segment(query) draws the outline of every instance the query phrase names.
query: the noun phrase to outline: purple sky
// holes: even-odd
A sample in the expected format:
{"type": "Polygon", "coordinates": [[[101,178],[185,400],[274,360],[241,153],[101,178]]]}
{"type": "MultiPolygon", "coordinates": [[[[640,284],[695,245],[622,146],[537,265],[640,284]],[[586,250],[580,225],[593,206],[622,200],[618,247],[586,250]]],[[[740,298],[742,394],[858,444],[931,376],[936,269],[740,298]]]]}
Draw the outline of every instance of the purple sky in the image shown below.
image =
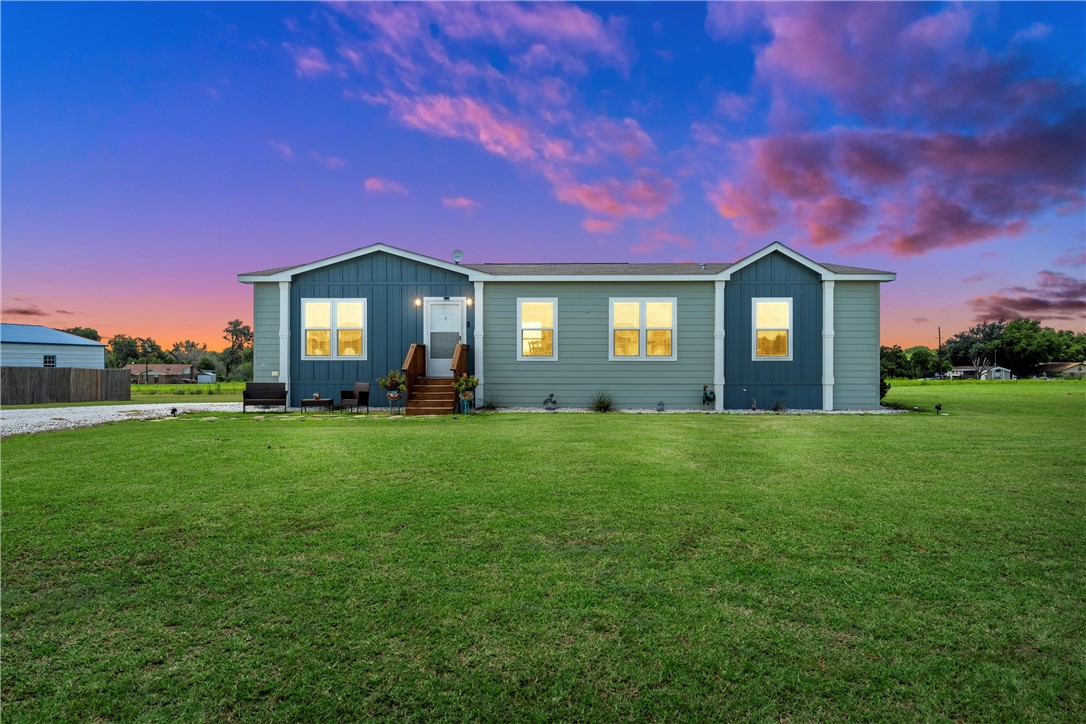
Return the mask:
{"type": "Polygon", "coordinates": [[[899,280],[883,286],[883,344],[934,344],[937,325],[946,337],[980,320],[1031,316],[1058,328],[1086,331],[1084,3],[1051,3],[493,4],[2,4],[2,284],[4,320],[154,337],[164,347],[187,337],[221,349],[220,329],[233,317],[252,322],[251,289],[234,280],[239,272],[306,262],[380,241],[446,260],[459,247],[468,261],[733,261],[777,239],[815,260],[893,270],[899,280]]]}

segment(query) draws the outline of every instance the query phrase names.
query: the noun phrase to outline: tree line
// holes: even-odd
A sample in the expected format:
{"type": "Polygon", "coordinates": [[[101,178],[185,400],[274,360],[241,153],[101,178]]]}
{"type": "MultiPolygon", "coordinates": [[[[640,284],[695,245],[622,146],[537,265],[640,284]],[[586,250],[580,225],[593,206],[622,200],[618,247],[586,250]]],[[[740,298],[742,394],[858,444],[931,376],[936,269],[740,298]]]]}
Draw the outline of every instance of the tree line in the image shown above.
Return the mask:
{"type": "Polygon", "coordinates": [[[1017,377],[1027,377],[1036,374],[1040,365],[1051,362],[1075,361],[1080,362],[1086,360],[1086,334],[1042,326],[1038,320],[1023,318],[1010,321],[983,322],[950,337],[939,350],[921,346],[903,349],[899,346],[881,346],[882,377],[917,378],[930,377],[950,371],[953,366],[968,366],[981,370],[996,366],[1008,367],[1017,377]]]}
{"type": "MultiPolygon", "coordinates": [[[[106,366],[110,368],[122,368],[130,364],[194,364],[201,370],[215,370],[219,381],[248,381],[252,379],[253,365],[253,333],[250,326],[244,324],[240,319],[230,320],[223,332],[223,339],[229,343],[227,347],[219,351],[210,350],[207,346],[187,339],[173,344],[170,349],[165,349],[152,338],[134,337],[124,334],[116,334],[107,341],[106,366]]],[[[96,341],[103,342],[102,336],[95,329],[87,327],[75,327],[61,330],[96,341]]]]}

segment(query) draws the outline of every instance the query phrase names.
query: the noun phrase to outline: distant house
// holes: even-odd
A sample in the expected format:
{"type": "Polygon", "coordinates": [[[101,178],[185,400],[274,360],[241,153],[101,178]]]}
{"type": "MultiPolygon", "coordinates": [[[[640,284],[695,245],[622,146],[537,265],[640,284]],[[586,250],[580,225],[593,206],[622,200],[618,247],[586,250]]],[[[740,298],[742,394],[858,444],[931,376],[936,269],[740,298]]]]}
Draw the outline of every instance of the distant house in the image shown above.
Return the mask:
{"type": "Polygon", "coordinates": [[[177,364],[154,364],[134,363],[125,366],[130,373],[132,382],[140,384],[171,384],[191,382],[196,382],[200,372],[195,365],[177,364]]]}
{"type": "Polygon", "coordinates": [[[104,369],[106,344],[39,325],[11,324],[0,324],[0,365],[10,367],[75,368],[104,369]]]}
{"type": "Polygon", "coordinates": [[[999,366],[995,366],[986,369],[980,374],[980,379],[985,380],[1010,380],[1014,378],[1012,371],[1010,369],[999,366]]]}
{"type": "Polygon", "coordinates": [[[1052,362],[1044,364],[1038,366],[1038,373],[1050,376],[1079,377],[1086,376],[1086,362],[1052,362]]]}

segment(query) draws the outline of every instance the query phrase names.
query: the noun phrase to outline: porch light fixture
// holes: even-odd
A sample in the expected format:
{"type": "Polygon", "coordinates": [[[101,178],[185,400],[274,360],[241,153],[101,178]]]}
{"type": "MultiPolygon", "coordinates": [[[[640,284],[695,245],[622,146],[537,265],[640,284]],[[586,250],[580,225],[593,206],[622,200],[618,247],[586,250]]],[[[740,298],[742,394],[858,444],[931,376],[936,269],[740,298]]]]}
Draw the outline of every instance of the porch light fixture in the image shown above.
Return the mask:
{"type": "Polygon", "coordinates": [[[414,305],[416,308],[420,308],[422,306],[422,302],[421,298],[416,298],[414,301],[414,305]]]}
{"type": "Polygon", "coordinates": [[[473,298],[469,297],[466,299],[466,303],[467,307],[471,308],[473,305],[473,298]]]}

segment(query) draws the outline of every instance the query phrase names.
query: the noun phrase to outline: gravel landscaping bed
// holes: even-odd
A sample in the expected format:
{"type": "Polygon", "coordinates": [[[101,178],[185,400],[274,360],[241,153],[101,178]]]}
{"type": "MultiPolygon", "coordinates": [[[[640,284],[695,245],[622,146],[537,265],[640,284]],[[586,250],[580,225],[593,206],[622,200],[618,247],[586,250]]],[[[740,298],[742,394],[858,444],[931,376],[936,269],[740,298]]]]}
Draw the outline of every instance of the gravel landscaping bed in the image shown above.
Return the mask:
{"type": "Polygon", "coordinates": [[[241,402],[222,403],[166,403],[96,406],[15,409],[0,411],[0,436],[5,437],[17,434],[23,434],[90,426],[111,422],[136,419],[138,420],[169,417],[175,408],[178,414],[200,412],[241,412],[241,402]]]}

